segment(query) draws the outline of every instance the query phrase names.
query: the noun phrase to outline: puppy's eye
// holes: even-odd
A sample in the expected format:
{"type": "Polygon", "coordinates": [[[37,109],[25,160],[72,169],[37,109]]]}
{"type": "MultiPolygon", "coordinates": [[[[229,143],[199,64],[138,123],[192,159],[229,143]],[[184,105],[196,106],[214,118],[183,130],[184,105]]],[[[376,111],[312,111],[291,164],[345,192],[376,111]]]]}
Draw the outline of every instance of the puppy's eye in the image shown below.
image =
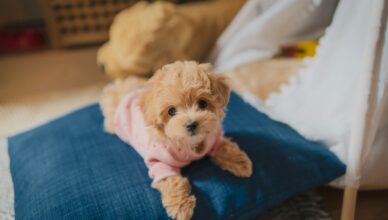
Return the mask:
{"type": "Polygon", "coordinates": [[[206,101],[204,100],[199,100],[198,103],[198,107],[201,109],[206,109],[208,105],[206,101]]]}
{"type": "Polygon", "coordinates": [[[172,108],[169,108],[168,113],[170,116],[174,116],[176,113],[176,109],[174,107],[170,107],[172,108]]]}

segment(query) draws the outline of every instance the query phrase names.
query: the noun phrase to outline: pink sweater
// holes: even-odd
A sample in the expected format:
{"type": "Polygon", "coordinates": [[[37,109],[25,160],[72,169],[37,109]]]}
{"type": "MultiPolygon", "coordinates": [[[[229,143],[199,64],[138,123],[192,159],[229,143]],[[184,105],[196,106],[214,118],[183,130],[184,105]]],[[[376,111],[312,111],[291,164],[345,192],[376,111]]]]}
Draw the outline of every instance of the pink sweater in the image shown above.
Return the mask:
{"type": "Polygon", "coordinates": [[[155,183],[166,177],[176,175],[180,175],[180,169],[195,160],[199,160],[206,155],[214,155],[223,137],[223,130],[216,131],[207,138],[204,143],[203,149],[198,153],[192,150],[182,147],[159,143],[150,136],[147,126],[145,123],[143,114],[138,104],[138,100],[142,93],[141,89],[134,91],[123,98],[118,107],[115,117],[115,133],[125,142],[131,145],[143,158],[149,170],[149,176],[153,179],[152,186],[155,186],[155,183]]]}

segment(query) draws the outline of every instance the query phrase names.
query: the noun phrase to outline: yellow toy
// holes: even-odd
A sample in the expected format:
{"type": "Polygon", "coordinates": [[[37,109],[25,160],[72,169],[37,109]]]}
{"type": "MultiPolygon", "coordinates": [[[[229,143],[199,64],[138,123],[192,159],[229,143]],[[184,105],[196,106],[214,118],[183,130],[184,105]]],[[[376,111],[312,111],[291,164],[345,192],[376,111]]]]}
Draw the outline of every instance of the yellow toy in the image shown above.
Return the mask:
{"type": "Polygon", "coordinates": [[[315,55],[316,48],[318,45],[318,41],[300,41],[302,42],[298,42],[292,45],[288,45],[284,47],[282,47],[282,55],[288,57],[299,58],[314,57],[315,55]]]}
{"type": "Polygon", "coordinates": [[[177,60],[195,60],[200,61],[204,60],[218,37],[230,22],[246,0],[224,0],[222,1],[214,1],[176,5],[170,2],[160,1],[152,3],[144,2],[140,2],[131,7],[119,13],[114,20],[110,30],[110,39],[98,50],[97,60],[98,64],[102,66],[106,74],[112,78],[123,78],[129,75],[150,75],[165,64],[173,62],[177,60]]]}

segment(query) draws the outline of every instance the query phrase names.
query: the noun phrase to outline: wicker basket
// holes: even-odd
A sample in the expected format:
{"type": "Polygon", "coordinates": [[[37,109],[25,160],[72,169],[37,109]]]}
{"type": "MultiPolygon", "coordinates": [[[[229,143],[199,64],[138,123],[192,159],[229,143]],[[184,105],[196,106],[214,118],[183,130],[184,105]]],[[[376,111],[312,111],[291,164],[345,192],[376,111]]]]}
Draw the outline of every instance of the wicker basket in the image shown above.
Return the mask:
{"type": "Polygon", "coordinates": [[[54,48],[58,48],[103,42],[108,39],[108,31],[114,17],[118,12],[132,5],[138,1],[136,0],[40,0],[41,7],[44,13],[51,43],[54,48]]]}

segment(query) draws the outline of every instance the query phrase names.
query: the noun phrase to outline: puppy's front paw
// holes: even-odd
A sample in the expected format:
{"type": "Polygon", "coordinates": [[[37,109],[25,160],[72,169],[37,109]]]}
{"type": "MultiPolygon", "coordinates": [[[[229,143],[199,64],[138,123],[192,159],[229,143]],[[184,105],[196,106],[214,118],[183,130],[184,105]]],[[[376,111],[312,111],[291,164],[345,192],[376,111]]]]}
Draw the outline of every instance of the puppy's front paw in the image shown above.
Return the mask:
{"type": "Polygon", "coordinates": [[[167,213],[171,218],[179,220],[188,220],[192,218],[194,208],[196,204],[196,199],[191,193],[191,187],[189,182],[187,179],[180,176],[171,176],[162,180],[156,184],[156,188],[161,192],[162,196],[162,201],[163,205],[167,212],[167,213]]]}
{"type": "Polygon", "coordinates": [[[245,152],[241,151],[240,152],[232,157],[228,164],[224,165],[224,169],[227,170],[236,176],[241,177],[250,177],[252,174],[252,163],[248,156],[247,156],[245,152]]]}
{"type": "MultiPolygon", "coordinates": [[[[171,204],[165,205],[165,208],[169,216],[174,219],[179,220],[190,220],[193,214],[193,211],[196,204],[196,198],[192,195],[187,197],[178,199],[175,204],[171,204]]],[[[165,204],[164,201],[163,204],[165,204]]]]}
{"type": "Polygon", "coordinates": [[[222,169],[230,172],[236,176],[241,177],[250,177],[252,174],[252,163],[247,154],[243,151],[234,143],[227,139],[225,139],[222,144],[222,145],[216,155],[212,157],[212,161],[216,164],[222,169]]]}

